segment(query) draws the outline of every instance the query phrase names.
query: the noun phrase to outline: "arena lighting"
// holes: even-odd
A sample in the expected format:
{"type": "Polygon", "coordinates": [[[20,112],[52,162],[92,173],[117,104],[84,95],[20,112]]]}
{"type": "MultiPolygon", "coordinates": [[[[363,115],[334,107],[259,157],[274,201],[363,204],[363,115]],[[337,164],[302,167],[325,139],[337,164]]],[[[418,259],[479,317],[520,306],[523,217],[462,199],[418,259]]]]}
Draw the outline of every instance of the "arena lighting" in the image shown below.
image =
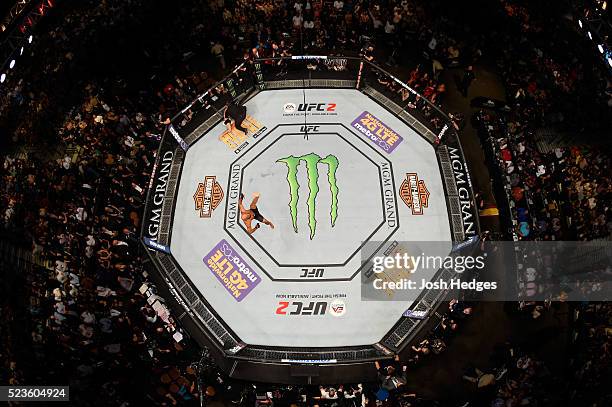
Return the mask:
{"type": "Polygon", "coordinates": [[[20,55],[23,55],[24,49],[23,45],[20,49],[20,55]]]}
{"type": "Polygon", "coordinates": [[[608,57],[607,59],[608,63],[610,66],[611,68],[612,66],[612,57],[608,57]]]}
{"type": "Polygon", "coordinates": [[[0,83],[4,83],[6,79],[6,74],[4,73],[3,72],[0,76],[0,83]]]}
{"type": "Polygon", "coordinates": [[[599,44],[597,47],[599,51],[599,52],[603,54],[604,53],[604,49],[602,45],[603,44],[599,44]]]}
{"type": "Polygon", "coordinates": [[[16,64],[16,60],[14,59],[12,59],[9,65],[9,66],[10,69],[14,68],[15,64],[16,64]]]}
{"type": "Polygon", "coordinates": [[[28,43],[29,43],[31,44],[33,40],[33,35],[30,35],[28,38],[28,43]]]}
{"type": "Polygon", "coordinates": [[[591,39],[593,39],[592,35],[590,31],[587,32],[589,39],[593,40],[591,39]]]}
{"type": "Polygon", "coordinates": [[[583,28],[583,24],[581,20],[579,18],[578,20],[578,24],[581,29],[583,28]]]}

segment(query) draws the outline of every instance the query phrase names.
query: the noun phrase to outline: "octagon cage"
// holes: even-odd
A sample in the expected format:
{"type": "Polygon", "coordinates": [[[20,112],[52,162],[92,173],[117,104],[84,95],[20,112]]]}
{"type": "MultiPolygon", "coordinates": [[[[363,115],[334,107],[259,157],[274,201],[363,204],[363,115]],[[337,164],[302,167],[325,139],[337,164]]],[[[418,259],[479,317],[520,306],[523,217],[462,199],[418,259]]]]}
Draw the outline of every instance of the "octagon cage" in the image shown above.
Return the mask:
{"type": "MultiPolygon", "coordinates": [[[[375,377],[374,360],[390,359],[408,349],[409,345],[421,340],[430,329],[440,323],[438,309],[450,293],[446,291],[423,291],[409,308],[427,318],[401,317],[389,332],[377,343],[371,345],[328,348],[284,347],[246,344],[225,322],[189,279],[171,254],[170,245],[179,181],[187,150],[205,134],[223,120],[225,106],[230,102],[241,104],[263,91],[285,89],[348,89],[357,90],[383,107],[413,129],[434,148],[446,200],[452,244],[477,240],[479,233],[478,219],[470,177],[458,135],[458,127],[447,114],[394,75],[372,62],[356,57],[306,55],[245,61],[169,119],[160,142],[148,189],[141,234],[141,241],[146,254],[143,261],[159,292],[182,328],[202,346],[208,347],[218,363],[231,377],[282,383],[323,383],[356,382],[375,377]],[[158,183],[163,174],[163,187],[158,183]]],[[[454,275],[454,271],[441,268],[435,278],[448,279],[454,275]]]]}

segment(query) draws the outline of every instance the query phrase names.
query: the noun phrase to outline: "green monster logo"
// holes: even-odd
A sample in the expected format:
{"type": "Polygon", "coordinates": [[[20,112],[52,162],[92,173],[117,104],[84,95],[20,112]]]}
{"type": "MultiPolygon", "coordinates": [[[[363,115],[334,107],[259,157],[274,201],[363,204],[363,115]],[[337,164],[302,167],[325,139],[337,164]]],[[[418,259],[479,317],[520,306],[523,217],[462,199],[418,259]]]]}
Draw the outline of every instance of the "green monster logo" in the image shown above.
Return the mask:
{"type": "Polygon", "coordinates": [[[297,173],[300,162],[304,161],[306,165],[309,193],[307,201],[308,213],[308,221],[310,232],[310,239],[312,240],[315,234],[316,228],[316,220],[315,216],[316,198],[319,191],[318,181],[319,175],[317,167],[319,163],[326,164],[328,167],[327,177],[331,193],[331,208],[330,212],[331,222],[331,226],[333,227],[337,218],[337,206],[338,188],[336,182],[336,173],[339,163],[338,158],[333,155],[327,155],[324,159],[314,153],[310,153],[299,157],[289,156],[276,161],[287,164],[288,172],[287,178],[290,189],[290,200],[289,205],[294,231],[298,233],[297,222],[297,207],[299,194],[298,191],[300,187],[297,178],[297,173]]]}

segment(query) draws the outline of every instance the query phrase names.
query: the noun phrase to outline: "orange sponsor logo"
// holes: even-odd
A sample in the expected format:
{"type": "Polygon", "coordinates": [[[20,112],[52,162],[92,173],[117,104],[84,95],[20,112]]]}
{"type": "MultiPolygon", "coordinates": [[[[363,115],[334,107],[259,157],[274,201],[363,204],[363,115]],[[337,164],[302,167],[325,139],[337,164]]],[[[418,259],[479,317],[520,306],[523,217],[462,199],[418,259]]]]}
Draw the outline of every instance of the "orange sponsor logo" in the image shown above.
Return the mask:
{"type": "Polygon", "coordinates": [[[195,210],[198,211],[201,218],[207,218],[211,217],[213,211],[216,209],[223,198],[224,194],[222,188],[216,180],[216,176],[206,176],[204,183],[199,183],[196,191],[193,197],[195,204],[195,210]]]}
{"type": "Polygon", "coordinates": [[[428,207],[429,198],[430,194],[423,180],[419,180],[417,173],[406,173],[406,179],[401,183],[399,194],[402,200],[412,211],[412,215],[423,215],[423,210],[428,207]]]}

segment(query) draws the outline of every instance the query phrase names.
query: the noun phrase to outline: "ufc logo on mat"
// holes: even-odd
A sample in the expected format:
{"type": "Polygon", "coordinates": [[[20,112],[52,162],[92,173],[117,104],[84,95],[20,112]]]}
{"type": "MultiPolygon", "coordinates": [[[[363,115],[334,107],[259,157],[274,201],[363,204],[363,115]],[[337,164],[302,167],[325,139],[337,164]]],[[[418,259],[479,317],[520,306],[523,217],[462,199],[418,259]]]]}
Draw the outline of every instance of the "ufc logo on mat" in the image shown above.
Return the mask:
{"type": "Polygon", "coordinates": [[[303,278],[319,278],[323,277],[324,272],[324,268],[315,268],[311,269],[305,268],[301,269],[303,273],[298,277],[303,278]]]}
{"type": "Polygon", "coordinates": [[[318,132],[320,126],[311,125],[307,125],[305,126],[301,126],[300,131],[301,132],[318,132]]]}

